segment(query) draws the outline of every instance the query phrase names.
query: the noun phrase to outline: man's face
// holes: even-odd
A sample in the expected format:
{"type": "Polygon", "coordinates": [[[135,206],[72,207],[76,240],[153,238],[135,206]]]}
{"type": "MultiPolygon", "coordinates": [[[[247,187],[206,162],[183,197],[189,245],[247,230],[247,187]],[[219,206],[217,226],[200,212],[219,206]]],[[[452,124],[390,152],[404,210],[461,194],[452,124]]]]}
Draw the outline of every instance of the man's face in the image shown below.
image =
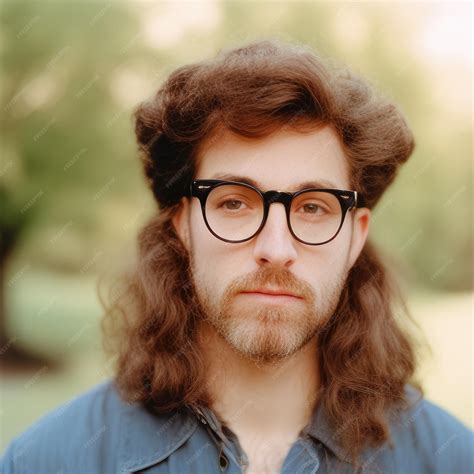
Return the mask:
{"type": "MultiPolygon", "coordinates": [[[[338,303],[348,272],[362,249],[367,235],[370,213],[369,209],[358,209],[347,214],[344,224],[336,238],[329,243],[317,246],[308,245],[295,240],[288,229],[284,206],[280,203],[271,203],[265,227],[253,239],[242,243],[228,243],[218,239],[210,233],[205,224],[198,199],[193,197],[190,202],[184,198],[182,210],[174,217],[174,224],[190,255],[193,281],[209,327],[226,343],[246,359],[266,363],[276,362],[292,355],[305,346],[330,319],[338,303]],[[263,289],[288,293],[296,296],[272,296],[256,292],[263,289]]],[[[305,134],[285,129],[263,139],[245,139],[226,132],[202,150],[196,172],[196,179],[223,179],[236,180],[236,176],[248,177],[257,182],[261,190],[295,191],[302,182],[327,180],[334,188],[350,190],[347,162],[337,136],[331,128],[327,127],[305,134]]]]}

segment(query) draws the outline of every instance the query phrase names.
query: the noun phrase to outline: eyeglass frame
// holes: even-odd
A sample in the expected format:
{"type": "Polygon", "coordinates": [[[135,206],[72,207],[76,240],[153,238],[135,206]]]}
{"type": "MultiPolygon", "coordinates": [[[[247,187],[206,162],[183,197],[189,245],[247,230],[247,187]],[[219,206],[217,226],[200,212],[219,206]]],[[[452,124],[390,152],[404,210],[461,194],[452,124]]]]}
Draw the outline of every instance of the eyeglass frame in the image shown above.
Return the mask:
{"type": "Polygon", "coordinates": [[[365,203],[363,195],[356,191],[327,188],[308,188],[295,192],[289,192],[273,190],[263,191],[252,185],[244,182],[215,179],[196,179],[190,183],[189,197],[197,197],[200,202],[202,214],[207,228],[215,237],[225,242],[232,243],[242,243],[250,240],[260,233],[264,226],[267,220],[269,212],[269,208],[272,203],[282,203],[285,207],[288,228],[292,236],[298,241],[307,245],[323,245],[333,240],[339,233],[345,220],[346,214],[352,209],[364,207],[365,203]],[[244,239],[236,240],[225,239],[214,232],[207,219],[205,208],[207,199],[211,191],[217,187],[225,184],[243,186],[251,189],[258,193],[262,199],[264,207],[262,221],[258,229],[249,237],[244,239]],[[301,194],[309,191],[314,192],[326,192],[336,196],[341,207],[341,222],[335,234],[329,239],[320,243],[309,243],[299,238],[294,232],[291,225],[290,218],[291,205],[294,198],[301,194]]]}

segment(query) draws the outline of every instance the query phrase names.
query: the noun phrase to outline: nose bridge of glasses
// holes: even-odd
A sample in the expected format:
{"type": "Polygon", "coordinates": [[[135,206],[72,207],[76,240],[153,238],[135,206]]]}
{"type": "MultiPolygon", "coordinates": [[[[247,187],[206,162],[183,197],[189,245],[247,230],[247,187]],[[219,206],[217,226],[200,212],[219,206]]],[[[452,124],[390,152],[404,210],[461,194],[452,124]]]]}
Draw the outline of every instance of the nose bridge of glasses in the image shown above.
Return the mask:
{"type": "Polygon", "coordinates": [[[292,198],[292,194],[290,193],[277,191],[273,190],[270,190],[263,193],[264,203],[266,209],[264,219],[264,224],[266,224],[268,217],[270,213],[270,209],[271,204],[276,203],[280,203],[284,205],[285,218],[287,221],[287,215],[288,211],[292,198]]]}
{"type": "Polygon", "coordinates": [[[281,203],[287,208],[292,199],[292,194],[286,192],[282,192],[273,190],[263,193],[265,203],[268,208],[272,203],[281,203]]]}

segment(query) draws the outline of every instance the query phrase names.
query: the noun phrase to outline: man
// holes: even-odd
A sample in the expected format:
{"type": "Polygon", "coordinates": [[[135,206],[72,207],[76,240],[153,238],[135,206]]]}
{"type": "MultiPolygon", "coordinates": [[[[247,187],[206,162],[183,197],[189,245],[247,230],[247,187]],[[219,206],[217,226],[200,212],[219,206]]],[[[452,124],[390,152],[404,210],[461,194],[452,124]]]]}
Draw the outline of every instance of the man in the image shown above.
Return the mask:
{"type": "Polygon", "coordinates": [[[160,209],[140,233],[138,264],[116,293],[103,324],[111,352],[118,354],[116,376],[47,415],[11,443],[3,459],[4,472],[277,473],[389,472],[404,473],[465,473],[473,471],[473,432],[450,414],[422,397],[424,392],[414,379],[417,346],[396,318],[397,293],[377,252],[368,239],[371,211],[413,150],[414,140],[400,112],[361,79],[328,65],[308,49],[275,41],[262,41],[222,53],[213,60],[182,67],[172,74],[153,99],[136,109],[136,132],[146,175],[160,209]]]}

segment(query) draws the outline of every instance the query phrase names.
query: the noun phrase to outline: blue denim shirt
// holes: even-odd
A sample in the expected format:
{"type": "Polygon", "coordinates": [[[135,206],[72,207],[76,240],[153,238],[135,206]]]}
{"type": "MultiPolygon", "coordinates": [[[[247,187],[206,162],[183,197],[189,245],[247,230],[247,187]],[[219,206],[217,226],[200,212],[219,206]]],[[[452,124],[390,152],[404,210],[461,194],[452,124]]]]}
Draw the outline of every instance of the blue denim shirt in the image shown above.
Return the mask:
{"type": "MultiPolygon", "coordinates": [[[[183,409],[167,415],[153,415],[137,404],[124,403],[119,397],[112,379],[99,384],[45,415],[10,443],[0,462],[0,472],[5,473],[64,474],[69,473],[106,474],[110,473],[201,474],[224,473],[231,474],[244,473],[248,460],[233,432],[218,420],[213,411],[208,409],[183,409]]],[[[426,399],[417,400],[418,392],[408,384],[405,390],[414,404],[391,422],[394,450],[387,445],[365,450],[362,457],[365,465],[356,472],[371,473],[400,473],[404,474],[439,473],[465,474],[474,472],[473,452],[474,446],[474,433],[449,413],[426,399]]],[[[286,474],[353,473],[348,454],[338,442],[337,429],[332,429],[322,406],[319,403],[310,421],[287,453],[281,472],[286,474]]]]}

